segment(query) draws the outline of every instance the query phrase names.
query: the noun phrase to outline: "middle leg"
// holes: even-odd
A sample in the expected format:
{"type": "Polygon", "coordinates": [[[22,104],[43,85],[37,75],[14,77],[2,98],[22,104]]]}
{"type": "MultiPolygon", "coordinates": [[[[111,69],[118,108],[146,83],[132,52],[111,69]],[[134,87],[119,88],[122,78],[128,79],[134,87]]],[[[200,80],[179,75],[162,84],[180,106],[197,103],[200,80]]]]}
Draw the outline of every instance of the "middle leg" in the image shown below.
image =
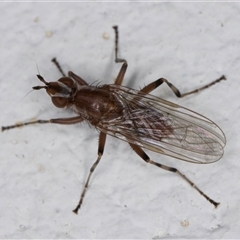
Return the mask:
{"type": "Polygon", "coordinates": [[[79,202],[77,206],[73,211],[76,215],[82,204],[86,191],[88,187],[91,176],[97,166],[100,161],[104,151],[104,149],[106,138],[106,134],[102,132],[100,132],[99,139],[98,153],[98,157],[96,161],[94,163],[90,169],[90,171],[86,182],[84,186],[84,188],[81,194],[79,202]]]}

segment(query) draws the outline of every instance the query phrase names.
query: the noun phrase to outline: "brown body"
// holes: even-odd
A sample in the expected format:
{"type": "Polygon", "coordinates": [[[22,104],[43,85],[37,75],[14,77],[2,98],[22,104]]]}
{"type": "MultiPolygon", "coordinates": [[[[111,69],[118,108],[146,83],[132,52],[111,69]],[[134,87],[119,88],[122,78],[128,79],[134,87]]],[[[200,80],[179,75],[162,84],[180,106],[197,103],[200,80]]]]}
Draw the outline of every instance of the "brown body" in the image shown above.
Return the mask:
{"type": "Polygon", "coordinates": [[[109,85],[105,85],[100,87],[87,86],[82,87],[76,94],[74,100],[74,104],[72,107],[75,112],[81,116],[85,120],[89,121],[92,125],[97,127],[101,120],[109,121],[118,117],[122,116],[124,106],[119,102],[117,96],[109,91],[109,85]]]}

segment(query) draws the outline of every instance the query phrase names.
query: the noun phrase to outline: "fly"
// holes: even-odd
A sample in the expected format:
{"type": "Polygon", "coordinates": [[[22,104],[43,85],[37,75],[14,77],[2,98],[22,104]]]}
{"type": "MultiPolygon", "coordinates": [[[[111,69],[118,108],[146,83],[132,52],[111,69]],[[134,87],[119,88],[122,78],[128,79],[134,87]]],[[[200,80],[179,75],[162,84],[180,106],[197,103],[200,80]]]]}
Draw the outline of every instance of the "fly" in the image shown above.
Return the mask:
{"type": "Polygon", "coordinates": [[[212,163],[218,160],[222,157],[226,139],[222,130],[211,120],[195,112],[155,96],[148,94],[165,82],[177,97],[181,98],[191,94],[196,93],[226,79],[224,75],[218,79],[200,88],[182,95],[178,89],[164,78],[160,78],[144,87],[138,91],[121,85],[128,66],[127,60],[118,58],[118,26],[113,26],[115,33],[115,62],[123,64],[114,83],[97,86],[90,85],[83,79],[69,70],[68,76],[66,76],[55,58],[52,60],[63,75],[58,81],[52,82],[47,82],[41,75],[37,75],[38,79],[45,85],[32,87],[35,90],[45,89],[47,93],[51,98],[53,104],[59,108],[70,108],[76,113],[76,117],[66,118],[61,118],[46,120],[38,120],[2,127],[2,131],[37,123],[42,124],[50,123],[67,125],[79,123],[86,121],[96,128],[99,132],[98,156],[91,168],[79,201],[73,212],[77,214],[82,204],[92,174],[100,161],[103,154],[107,134],[115,137],[127,142],[134,151],[146,162],[161,168],[178,174],[185,180],[213,205],[217,207],[219,203],[210,198],[182,173],[178,169],[161,164],[150,159],[143,149],[149,150],[189,162],[201,164],[212,163]]]}

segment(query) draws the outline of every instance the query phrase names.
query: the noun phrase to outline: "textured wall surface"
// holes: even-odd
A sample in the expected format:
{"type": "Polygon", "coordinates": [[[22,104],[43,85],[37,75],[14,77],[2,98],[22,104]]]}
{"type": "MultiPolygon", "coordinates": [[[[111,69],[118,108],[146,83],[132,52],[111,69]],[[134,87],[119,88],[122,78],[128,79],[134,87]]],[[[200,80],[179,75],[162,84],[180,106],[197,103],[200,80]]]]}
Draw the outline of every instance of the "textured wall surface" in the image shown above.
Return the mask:
{"type": "Polygon", "coordinates": [[[235,3],[91,3],[1,3],[0,28],[0,93],[0,125],[4,126],[33,118],[46,119],[73,116],[72,112],[55,108],[44,91],[31,91],[32,86],[41,85],[35,74],[39,73],[48,81],[56,81],[61,75],[51,61],[52,57],[57,57],[65,72],[71,70],[91,83],[113,83],[121,64],[114,64],[114,33],[111,27],[118,24],[120,33],[120,56],[128,60],[129,66],[123,85],[138,89],[161,77],[165,77],[183,92],[187,92],[203,85],[225,74],[228,79],[198,94],[178,100],[167,86],[154,90],[153,94],[187,107],[208,117],[217,123],[226,134],[227,142],[223,158],[215,164],[200,165],[183,162],[155,153],[147,152],[155,161],[178,168],[208,195],[222,204],[216,209],[182,179],[178,176],[146,164],[134,153],[126,143],[111,137],[107,138],[104,155],[92,178],[82,207],[78,215],[72,214],[72,209],[76,206],[89,170],[97,156],[98,132],[84,123],[70,126],[52,125],[35,125],[0,133],[0,238],[146,238],[150,239],[167,238],[239,238],[240,213],[239,209],[240,193],[239,183],[240,173],[239,149],[240,129],[239,125],[240,111],[240,82],[239,78],[240,60],[240,4],[235,3]]]}

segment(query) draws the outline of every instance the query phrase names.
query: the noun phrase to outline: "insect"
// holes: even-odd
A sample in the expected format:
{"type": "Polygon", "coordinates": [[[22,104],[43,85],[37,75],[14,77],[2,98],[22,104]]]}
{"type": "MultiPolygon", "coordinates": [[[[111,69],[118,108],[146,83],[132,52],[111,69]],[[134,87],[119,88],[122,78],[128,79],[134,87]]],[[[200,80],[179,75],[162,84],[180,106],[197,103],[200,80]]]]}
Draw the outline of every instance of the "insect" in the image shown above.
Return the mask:
{"type": "Polygon", "coordinates": [[[115,33],[115,63],[123,63],[114,84],[109,84],[94,86],[88,84],[84,79],[70,71],[67,77],[55,58],[52,60],[63,76],[58,81],[52,82],[47,82],[41,75],[37,75],[38,79],[45,85],[41,86],[34,86],[33,89],[38,90],[45,89],[47,93],[51,98],[53,104],[59,108],[70,108],[76,113],[76,117],[66,118],[61,118],[46,120],[38,120],[2,127],[2,131],[33,124],[44,124],[48,123],[61,124],[74,124],[86,121],[96,128],[99,132],[98,156],[91,168],[79,201],[73,212],[77,214],[82,204],[92,174],[100,161],[103,154],[107,134],[127,142],[134,151],[146,162],[168,171],[176,173],[185,180],[213,205],[217,207],[219,203],[210,198],[182,173],[178,169],[161,164],[150,159],[143,149],[143,148],[178,159],[193,163],[203,164],[215,162],[221,158],[226,141],[224,133],[214,122],[203,116],[197,113],[173,103],[149,94],[152,91],[164,83],[168,85],[177,97],[181,98],[191,94],[196,93],[226,79],[224,75],[218,79],[203,87],[187,93],[183,94],[173,85],[164,78],[160,78],[144,87],[138,91],[121,85],[128,66],[127,61],[118,57],[118,26],[113,26],[115,33]]]}

